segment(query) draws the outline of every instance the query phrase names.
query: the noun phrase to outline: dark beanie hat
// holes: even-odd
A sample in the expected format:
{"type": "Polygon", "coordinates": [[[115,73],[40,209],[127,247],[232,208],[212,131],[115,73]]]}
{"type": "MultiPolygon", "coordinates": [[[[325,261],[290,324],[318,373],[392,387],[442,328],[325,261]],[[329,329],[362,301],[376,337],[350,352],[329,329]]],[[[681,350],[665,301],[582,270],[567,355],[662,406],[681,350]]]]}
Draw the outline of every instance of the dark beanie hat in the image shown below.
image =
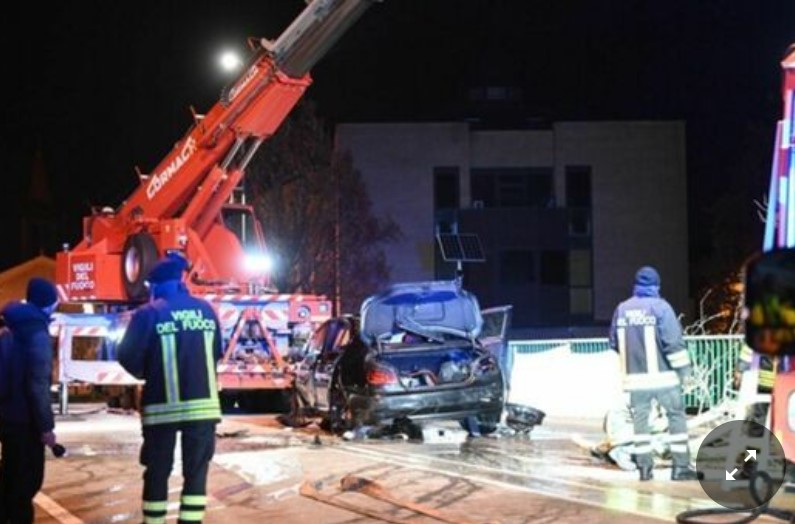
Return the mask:
{"type": "Polygon", "coordinates": [[[650,266],[645,266],[640,268],[637,272],[635,276],[635,284],[641,286],[660,286],[660,277],[656,269],[650,266]]]}
{"type": "Polygon", "coordinates": [[[186,259],[182,256],[168,254],[159,261],[155,265],[150,272],[146,280],[153,284],[160,284],[164,282],[175,280],[181,280],[183,271],[187,270],[188,265],[186,259]]]}
{"type": "Polygon", "coordinates": [[[27,302],[42,309],[49,307],[56,303],[58,299],[57,290],[53,284],[44,278],[34,277],[28,281],[26,297],[27,302]]]}

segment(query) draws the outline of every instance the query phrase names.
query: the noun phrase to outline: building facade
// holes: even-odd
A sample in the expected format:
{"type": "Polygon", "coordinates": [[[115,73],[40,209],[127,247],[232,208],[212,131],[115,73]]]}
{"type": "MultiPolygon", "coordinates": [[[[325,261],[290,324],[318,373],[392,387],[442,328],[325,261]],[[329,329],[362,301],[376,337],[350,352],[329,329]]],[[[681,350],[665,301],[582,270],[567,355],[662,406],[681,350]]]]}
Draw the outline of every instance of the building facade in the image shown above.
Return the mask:
{"type": "Polygon", "coordinates": [[[482,306],[514,304],[514,326],[532,328],[570,328],[608,324],[616,304],[631,293],[634,272],[640,265],[655,265],[662,275],[663,294],[681,314],[688,306],[688,237],[684,122],[634,122],[560,122],[539,130],[478,130],[466,123],[390,123],[337,125],[335,140],[338,150],[349,150],[366,184],[377,214],[393,218],[402,229],[403,239],[388,246],[392,280],[405,281],[453,277],[456,265],[442,260],[435,234],[453,232],[478,234],[486,261],[464,264],[464,286],[477,294],[482,306]]]}

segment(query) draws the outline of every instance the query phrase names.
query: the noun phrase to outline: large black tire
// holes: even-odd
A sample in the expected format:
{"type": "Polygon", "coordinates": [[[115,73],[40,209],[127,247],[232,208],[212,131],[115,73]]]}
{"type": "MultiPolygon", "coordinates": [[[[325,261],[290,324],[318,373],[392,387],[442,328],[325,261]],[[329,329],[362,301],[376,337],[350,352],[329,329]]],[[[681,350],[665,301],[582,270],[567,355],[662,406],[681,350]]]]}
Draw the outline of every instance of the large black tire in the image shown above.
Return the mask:
{"type": "Polygon", "coordinates": [[[329,392],[329,407],[327,416],[324,422],[330,431],[336,434],[341,434],[348,430],[353,429],[356,425],[356,418],[354,413],[350,406],[346,395],[338,381],[333,380],[329,392]]]}
{"type": "Polygon", "coordinates": [[[498,428],[500,420],[500,413],[485,414],[482,414],[477,417],[478,424],[481,435],[487,435],[495,432],[498,428]]]}
{"type": "Polygon", "coordinates": [[[299,428],[308,426],[313,421],[309,415],[310,409],[306,401],[302,397],[300,393],[296,388],[292,388],[289,392],[289,401],[290,407],[289,412],[285,415],[280,415],[277,417],[280,422],[286,426],[299,428]]]}
{"type": "Polygon", "coordinates": [[[158,259],[157,245],[151,235],[145,232],[141,232],[127,238],[122,252],[121,269],[123,283],[129,299],[137,301],[146,299],[149,293],[145,281],[150,271],[158,259]]]}
{"type": "Polygon", "coordinates": [[[487,435],[493,433],[497,430],[500,419],[500,413],[484,413],[474,416],[474,418],[478,428],[471,428],[468,419],[459,420],[459,424],[461,428],[470,432],[474,432],[475,429],[482,435],[487,435]]]}

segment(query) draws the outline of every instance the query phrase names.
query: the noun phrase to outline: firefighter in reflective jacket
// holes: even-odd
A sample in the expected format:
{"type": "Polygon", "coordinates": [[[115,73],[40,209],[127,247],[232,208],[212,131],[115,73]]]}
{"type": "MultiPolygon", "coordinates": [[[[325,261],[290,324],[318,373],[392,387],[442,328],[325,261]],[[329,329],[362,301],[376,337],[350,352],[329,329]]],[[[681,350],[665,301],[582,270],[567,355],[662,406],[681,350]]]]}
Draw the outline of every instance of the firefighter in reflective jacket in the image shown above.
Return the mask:
{"type": "Polygon", "coordinates": [[[610,331],[610,346],[620,354],[624,390],[629,393],[634,429],[635,458],[641,481],[649,480],[653,477],[652,438],[649,426],[649,416],[654,398],[664,408],[669,422],[669,441],[673,461],[672,480],[695,480],[699,478],[698,473],[690,467],[690,457],[686,419],[682,394],[681,382],[691,373],[690,359],[683,341],[681,326],[670,304],[659,295],[660,279],[658,272],[652,267],[646,266],[637,270],[632,297],[618,305],[614,313],[610,331]]]}
{"type": "MultiPolygon", "coordinates": [[[[756,372],[757,376],[757,389],[755,393],[766,394],[771,394],[775,383],[776,374],[778,366],[778,360],[773,356],[755,353],[749,346],[745,345],[741,349],[734,376],[734,386],[739,389],[745,372],[756,372]]],[[[747,416],[751,420],[763,426],[767,425],[768,403],[753,402],[749,407],[747,416]]]]}
{"type": "Polygon", "coordinates": [[[131,374],[146,381],[141,395],[143,443],[140,455],[141,464],[145,467],[143,487],[143,507],[144,523],[166,523],[168,495],[168,479],[172,470],[177,432],[181,434],[183,484],[178,523],[202,522],[206,505],[206,483],[209,464],[215,450],[215,427],[221,416],[216,380],[216,363],[222,356],[221,332],[216,314],[208,303],[189,294],[181,279],[188,263],[178,255],[168,255],[156,264],[147,278],[152,300],[134,313],[125,334],[118,347],[119,362],[131,374]]]}
{"type": "MultiPolygon", "coordinates": [[[[743,345],[740,353],[736,372],[741,375],[743,372],[756,370],[758,377],[758,393],[768,393],[772,392],[775,380],[777,364],[775,357],[761,354],[757,354],[748,345],[743,345]]],[[[742,377],[735,376],[738,387],[742,377]]]]}

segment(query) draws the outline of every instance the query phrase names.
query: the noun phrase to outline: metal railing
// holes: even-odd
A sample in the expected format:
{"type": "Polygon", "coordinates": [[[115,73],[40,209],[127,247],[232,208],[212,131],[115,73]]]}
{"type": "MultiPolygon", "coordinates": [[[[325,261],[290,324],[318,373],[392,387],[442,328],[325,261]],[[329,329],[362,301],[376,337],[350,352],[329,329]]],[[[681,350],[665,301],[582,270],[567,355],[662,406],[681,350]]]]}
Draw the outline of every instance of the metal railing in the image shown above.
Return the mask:
{"type": "MultiPolygon", "coordinates": [[[[717,405],[724,399],[728,392],[743,343],[743,335],[709,335],[707,336],[688,336],[684,337],[693,367],[693,379],[691,385],[685,389],[685,403],[687,408],[700,412],[717,405]]],[[[610,350],[607,338],[591,338],[589,339],[517,340],[509,342],[508,354],[509,370],[512,364],[514,354],[526,354],[539,353],[557,348],[568,347],[571,354],[593,354],[610,350]]]]}

